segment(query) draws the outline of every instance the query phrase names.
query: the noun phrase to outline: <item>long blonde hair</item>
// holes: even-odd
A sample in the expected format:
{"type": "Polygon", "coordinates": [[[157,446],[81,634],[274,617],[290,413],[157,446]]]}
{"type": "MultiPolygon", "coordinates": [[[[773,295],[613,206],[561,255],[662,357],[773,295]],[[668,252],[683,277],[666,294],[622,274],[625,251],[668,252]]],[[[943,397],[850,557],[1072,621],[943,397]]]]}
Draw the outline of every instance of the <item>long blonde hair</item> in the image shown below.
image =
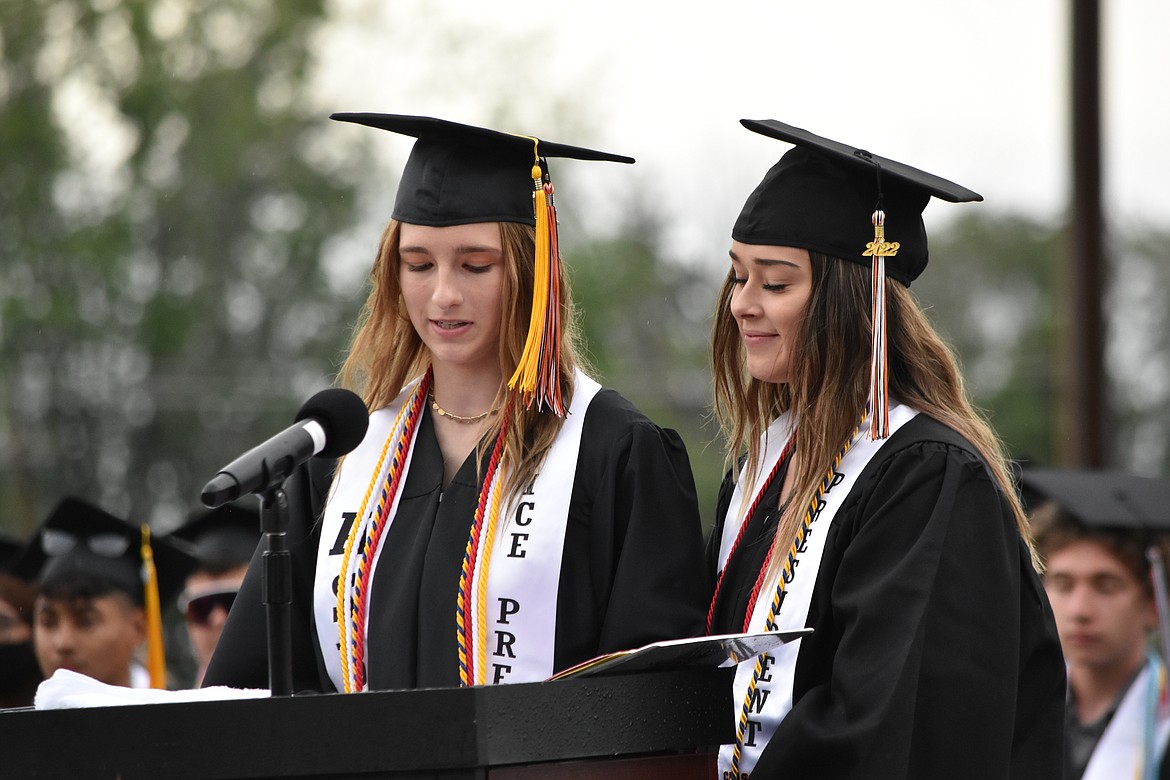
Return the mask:
{"type": "MultiPolygon", "coordinates": [[[[760,440],[769,423],[783,412],[793,412],[798,422],[794,436],[797,470],[793,477],[792,497],[783,510],[773,544],[783,546],[792,541],[828,465],[855,428],[868,397],[871,319],[871,271],[863,266],[811,251],[813,286],[792,350],[789,384],[766,383],[747,375],[742,341],[730,310],[734,275],[730,272],[719,293],[713,326],[714,412],[726,439],[727,465],[732,466],[740,453],[746,454],[746,474],[756,474],[761,456],[760,440]]],[[[954,354],[931,325],[906,286],[887,279],[887,346],[890,396],[942,422],[967,439],[984,460],[1012,510],[1018,530],[1030,550],[1034,566],[1040,566],[1032,541],[1028,521],[1019,501],[1000,439],[970,401],[954,354]]],[[[773,555],[772,567],[782,565],[781,556],[773,555]]]]}
{"type": "MultiPolygon", "coordinates": [[[[400,223],[392,219],[385,229],[370,277],[371,290],[356,324],[350,349],[339,373],[340,384],[357,392],[372,411],[386,406],[413,380],[422,376],[430,365],[431,355],[409,319],[399,281],[399,245],[400,223]]],[[[530,320],[535,272],[535,230],[525,224],[500,222],[504,270],[500,330],[499,357],[502,376],[511,376],[522,354],[530,320]]],[[[551,413],[525,409],[520,398],[502,385],[492,406],[512,403],[512,414],[505,436],[505,450],[509,469],[503,491],[508,498],[533,480],[563,421],[551,413]]],[[[560,296],[562,324],[560,382],[566,406],[572,398],[574,372],[580,363],[579,339],[567,276],[562,265],[560,296]]],[[[480,462],[484,452],[498,436],[505,416],[501,414],[476,451],[480,462]]]]}

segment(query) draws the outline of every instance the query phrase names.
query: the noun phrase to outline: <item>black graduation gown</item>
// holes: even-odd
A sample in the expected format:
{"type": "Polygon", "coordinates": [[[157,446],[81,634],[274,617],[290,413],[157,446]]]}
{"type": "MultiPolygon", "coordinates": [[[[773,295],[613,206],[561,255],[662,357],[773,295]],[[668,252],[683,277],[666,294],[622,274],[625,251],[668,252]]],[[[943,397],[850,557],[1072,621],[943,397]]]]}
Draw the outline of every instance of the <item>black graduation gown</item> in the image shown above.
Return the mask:
{"type": "MultiPolygon", "coordinates": [[[[794,675],[793,705],[752,770],[751,778],[978,778],[1060,779],[1062,766],[1065,671],[1053,615],[1009,506],[980,457],[965,438],[922,413],[900,428],[865,467],[829,528],[806,623],[815,632],[802,640],[794,675]]],[[[775,529],[782,469],[753,517],[720,589],[712,633],[741,631],[750,592],[775,529]]],[[[708,543],[709,564],[714,572],[723,525],[733,486],[729,478],[721,488],[716,525],[708,543]]]]}
{"type": "MultiPolygon", "coordinates": [[[[571,497],[558,594],[554,662],[558,671],[598,655],[669,638],[701,635],[710,594],[695,487],[685,446],[676,432],[659,428],[614,390],[601,390],[593,399],[584,418],[581,447],[571,497]]],[[[389,527],[371,589],[367,680],[372,689],[458,686],[455,609],[460,569],[479,493],[474,452],[443,491],[443,466],[429,408],[420,422],[411,468],[406,477],[396,521],[389,527]]],[[[334,691],[324,671],[313,615],[313,585],[322,510],[334,463],[313,460],[289,479],[290,526],[288,538],[293,570],[293,690],[334,691]]],[[[268,684],[265,615],[261,600],[262,548],[253,560],[202,684],[265,688],[268,684]]]]}

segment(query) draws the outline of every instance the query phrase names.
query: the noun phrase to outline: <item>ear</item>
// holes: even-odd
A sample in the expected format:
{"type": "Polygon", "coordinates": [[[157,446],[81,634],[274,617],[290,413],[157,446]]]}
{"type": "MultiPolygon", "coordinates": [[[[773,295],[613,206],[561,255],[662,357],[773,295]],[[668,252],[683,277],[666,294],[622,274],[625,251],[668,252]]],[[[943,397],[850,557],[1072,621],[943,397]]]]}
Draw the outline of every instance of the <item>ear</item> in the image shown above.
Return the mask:
{"type": "Polygon", "coordinates": [[[144,608],[134,605],[130,607],[128,623],[134,640],[134,647],[144,644],[146,640],[147,628],[146,613],[144,608]]]}

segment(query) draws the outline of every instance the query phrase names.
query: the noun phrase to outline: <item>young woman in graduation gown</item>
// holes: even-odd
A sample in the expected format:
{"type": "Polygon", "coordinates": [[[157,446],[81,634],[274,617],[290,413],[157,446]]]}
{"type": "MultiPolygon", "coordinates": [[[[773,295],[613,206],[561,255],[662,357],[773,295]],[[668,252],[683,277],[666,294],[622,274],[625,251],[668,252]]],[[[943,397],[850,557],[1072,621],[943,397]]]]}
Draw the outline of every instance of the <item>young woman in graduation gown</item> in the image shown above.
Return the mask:
{"type": "MultiPolygon", "coordinates": [[[[348,691],[536,681],[591,657],[663,639],[701,634],[709,591],[695,491],[685,447],[676,432],[660,429],[617,392],[602,388],[578,367],[569,290],[558,265],[554,202],[545,159],[553,156],[633,162],[628,158],[428,118],[375,114],[345,114],[338,118],[416,137],[372,272],[370,293],[340,377],[373,409],[365,440],[339,463],[312,460],[289,480],[294,619],[293,690],[348,691]]],[[[258,558],[243,585],[203,684],[266,688],[268,677],[258,558]]]]}
{"type": "Polygon", "coordinates": [[[955,202],[982,198],[954,183],[775,121],[742,121],[751,130],[794,144],[752,194],[733,228],[730,271],[719,295],[713,334],[716,409],[738,467],[723,483],[708,552],[717,585],[708,616],[710,633],[812,627],[813,633],[738,667],[734,695],[737,740],[720,754],[721,778],[1060,778],[1065,674],[1053,618],[1039,579],[1027,525],[995,436],[968,401],[955,360],[906,289],[927,264],[926,237],[920,214],[932,195],[955,202]]]}

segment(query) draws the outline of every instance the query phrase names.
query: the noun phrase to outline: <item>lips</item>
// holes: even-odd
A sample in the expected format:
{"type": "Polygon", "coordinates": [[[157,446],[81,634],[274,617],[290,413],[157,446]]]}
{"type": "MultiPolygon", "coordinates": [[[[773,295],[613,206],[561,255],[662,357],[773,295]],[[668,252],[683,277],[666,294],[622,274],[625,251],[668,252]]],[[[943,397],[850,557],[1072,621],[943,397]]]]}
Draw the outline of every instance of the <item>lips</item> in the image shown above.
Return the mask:
{"type": "Polygon", "coordinates": [[[471,324],[469,321],[455,321],[435,320],[431,320],[432,325],[442,330],[452,330],[467,326],[471,324]]]}
{"type": "Polygon", "coordinates": [[[772,333],[749,331],[741,331],[741,337],[744,343],[749,346],[764,343],[771,339],[776,338],[778,334],[772,333]]]}

